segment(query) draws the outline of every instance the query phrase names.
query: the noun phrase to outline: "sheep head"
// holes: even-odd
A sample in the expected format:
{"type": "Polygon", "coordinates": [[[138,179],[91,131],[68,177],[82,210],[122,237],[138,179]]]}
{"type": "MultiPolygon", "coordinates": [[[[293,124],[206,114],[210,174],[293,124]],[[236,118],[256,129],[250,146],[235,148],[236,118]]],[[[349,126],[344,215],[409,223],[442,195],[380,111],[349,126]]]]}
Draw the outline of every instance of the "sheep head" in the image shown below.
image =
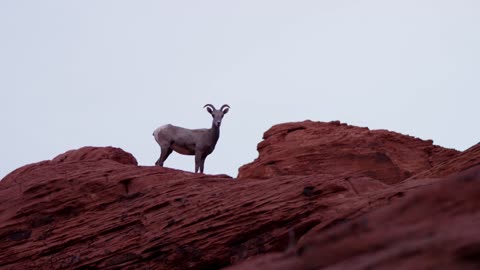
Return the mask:
{"type": "Polygon", "coordinates": [[[206,110],[212,115],[213,119],[213,123],[216,127],[220,127],[223,116],[227,113],[228,113],[230,106],[226,104],[222,105],[220,109],[218,110],[211,104],[207,104],[203,107],[208,109],[206,110]]]}

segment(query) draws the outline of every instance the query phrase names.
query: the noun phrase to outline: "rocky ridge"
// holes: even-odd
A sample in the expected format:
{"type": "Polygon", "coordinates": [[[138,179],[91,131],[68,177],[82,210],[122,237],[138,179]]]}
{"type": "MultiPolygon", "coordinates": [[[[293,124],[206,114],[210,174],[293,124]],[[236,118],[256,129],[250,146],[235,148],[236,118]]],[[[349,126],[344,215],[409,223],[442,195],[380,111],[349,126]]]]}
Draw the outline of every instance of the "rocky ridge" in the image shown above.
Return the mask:
{"type": "Polygon", "coordinates": [[[204,175],[151,166],[138,166],[134,157],[120,149],[111,147],[87,147],[65,153],[51,160],[24,166],[7,175],[0,184],[0,269],[220,269],[226,267],[233,269],[370,269],[374,267],[381,269],[463,268],[474,269],[480,265],[479,256],[480,236],[475,229],[479,225],[480,153],[480,144],[462,152],[437,146],[432,142],[383,130],[369,130],[335,122],[327,123],[307,121],[277,125],[267,131],[258,147],[259,158],[241,168],[237,180],[225,175],[204,175]]]}

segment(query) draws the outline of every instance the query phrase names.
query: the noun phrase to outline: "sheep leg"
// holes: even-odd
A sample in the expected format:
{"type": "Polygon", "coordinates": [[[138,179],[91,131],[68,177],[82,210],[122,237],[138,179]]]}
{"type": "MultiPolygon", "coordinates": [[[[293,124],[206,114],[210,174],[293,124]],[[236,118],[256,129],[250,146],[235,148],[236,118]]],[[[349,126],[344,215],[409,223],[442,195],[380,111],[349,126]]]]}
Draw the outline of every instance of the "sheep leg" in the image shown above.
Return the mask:
{"type": "Polygon", "coordinates": [[[204,158],[203,156],[200,162],[200,172],[203,173],[204,171],[204,165],[206,157],[205,155],[204,158]]]}
{"type": "MultiPolygon", "coordinates": [[[[202,162],[202,154],[198,152],[196,152],[195,155],[195,173],[197,173],[200,169],[202,162]]],[[[202,173],[203,171],[203,167],[201,171],[202,173]]]]}
{"type": "Polygon", "coordinates": [[[161,148],[161,154],[159,158],[155,164],[158,166],[164,167],[163,166],[164,162],[172,152],[172,150],[169,146],[168,148],[161,148]]]}

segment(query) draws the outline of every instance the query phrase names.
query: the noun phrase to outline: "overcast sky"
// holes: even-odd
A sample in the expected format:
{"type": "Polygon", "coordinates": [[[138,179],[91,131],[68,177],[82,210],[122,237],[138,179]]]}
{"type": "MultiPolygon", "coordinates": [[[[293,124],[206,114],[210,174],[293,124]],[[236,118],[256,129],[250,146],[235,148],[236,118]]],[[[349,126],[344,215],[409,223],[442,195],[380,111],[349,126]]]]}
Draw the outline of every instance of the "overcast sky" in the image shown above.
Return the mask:
{"type": "MultiPolygon", "coordinates": [[[[479,142],[480,56],[480,0],[404,0],[258,1],[97,1],[41,1],[1,0],[0,5],[0,152],[0,177],[25,164],[53,158],[66,151],[84,146],[116,146],[132,153],[142,165],[153,165],[159,155],[159,148],[152,136],[152,131],[159,126],[168,123],[191,128],[211,127],[211,116],[202,108],[207,102],[216,105],[229,104],[231,109],[224,119],[217,148],[206,160],[205,173],[224,173],[235,176],[239,167],[257,157],[256,147],[265,131],[276,123],[305,120],[324,121],[336,120],[373,129],[386,129],[428,139],[441,146],[463,150],[479,142]]],[[[173,153],[164,166],[193,171],[194,158],[173,153]]]]}

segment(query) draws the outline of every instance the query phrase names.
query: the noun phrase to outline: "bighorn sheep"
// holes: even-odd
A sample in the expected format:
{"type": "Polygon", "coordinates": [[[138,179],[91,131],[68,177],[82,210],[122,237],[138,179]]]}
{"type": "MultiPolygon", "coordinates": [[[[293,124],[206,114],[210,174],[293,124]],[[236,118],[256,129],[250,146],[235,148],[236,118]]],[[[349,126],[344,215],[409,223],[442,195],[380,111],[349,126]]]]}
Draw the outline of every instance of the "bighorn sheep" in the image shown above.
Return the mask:
{"type": "Polygon", "coordinates": [[[212,127],[209,129],[188,129],[168,124],[157,128],[153,133],[154,138],[161,148],[161,153],[159,158],[155,164],[159,166],[163,166],[164,162],[172,152],[173,150],[184,155],[195,155],[195,174],[199,171],[203,173],[205,160],[208,155],[213,152],[220,135],[220,127],[223,116],[229,111],[230,105],[224,104],[218,111],[212,104],[207,104],[203,107],[213,116],[212,127]]]}

